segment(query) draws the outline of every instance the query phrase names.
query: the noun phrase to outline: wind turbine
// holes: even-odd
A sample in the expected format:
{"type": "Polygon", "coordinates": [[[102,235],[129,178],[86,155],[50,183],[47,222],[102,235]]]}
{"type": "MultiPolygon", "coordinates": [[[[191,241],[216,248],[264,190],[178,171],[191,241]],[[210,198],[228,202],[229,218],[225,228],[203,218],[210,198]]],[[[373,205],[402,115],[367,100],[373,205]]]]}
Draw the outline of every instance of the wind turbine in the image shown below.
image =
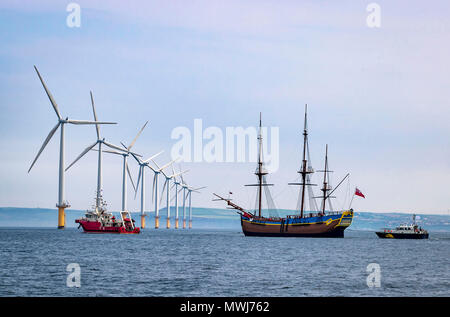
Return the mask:
{"type": "MultiPolygon", "coordinates": [[[[122,211],[128,211],[127,208],[127,186],[126,175],[127,173],[132,184],[134,190],[136,190],[129,168],[127,161],[127,157],[133,152],[128,151],[126,152],[122,152],[110,150],[103,150],[103,152],[123,156],[123,168],[122,189],[122,211]]],[[[137,156],[141,156],[141,155],[134,153],[137,156]]],[[[99,151],[95,149],[94,149],[92,150],[99,151]]]]}
{"type": "Polygon", "coordinates": [[[139,187],[139,183],[142,177],[141,194],[141,229],[145,228],[145,196],[145,169],[144,171],[145,166],[146,166],[153,170],[154,169],[150,166],[149,166],[148,162],[162,153],[164,151],[160,151],[160,152],[156,154],[144,161],[139,158],[132,153],[131,153],[139,165],[139,174],[137,182],[137,185],[135,189],[135,198],[139,187]]]}
{"type": "Polygon", "coordinates": [[[188,186],[185,182],[182,175],[180,175],[182,181],[180,184],[182,188],[181,187],[180,191],[183,191],[183,229],[186,229],[186,190],[188,187],[188,186]]]}
{"type": "MultiPolygon", "coordinates": [[[[133,180],[130,173],[127,161],[128,157],[132,152],[130,151],[133,146],[140,135],[148,123],[148,121],[147,121],[127,148],[122,142],[122,144],[126,150],[126,152],[106,151],[105,152],[111,153],[124,156],[123,157],[123,166],[122,189],[122,211],[127,211],[127,187],[126,174],[127,172],[131,182],[134,190],[136,191],[136,188],[133,182],[133,180]]],[[[135,153],[133,153],[134,155],[139,156],[141,156],[135,153]]]]}
{"type": "Polygon", "coordinates": [[[151,168],[152,169],[154,173],[153,186],[153,193],[154,193],[156,197],[154,197],[155,201],[155,229],[159,229],[159,203],[158,196],[159,198],[158,187],[158,177],[159,175],[163,170],[164,169],[172,164],[180,158],[176,158],[178,159],[173,160],[161,167],[159,167],[157,163],[152,159],[153,163],[157,166],[158,170],[151,168]]]}
{"type": "Polygon", "coordinates": [[[192,192],[194,192],[198,193],[200,189],[206,188],[206,186],[197,188],[193,188],[188,186],[185,188],[188,190],[189,202],[189,229],[193,228],[192,227],[192,213],[191,196],[192,192]]]}
{"type": "MultiPolygon", "coordinates": [[[[179,192],[178,190],[178,186],[182,186],[182,182],[181,184],[177,179],[175,175],[174,177],[174,185],[173,185],[175,188],[175,229],[178,229],[179,227],[179,223],[178,200],[178,196],[179,192]]],[[[172,171],[174,175],[175,173],[175,171],[172,164],[172,171]]],[[[180,191],[183,190],[183,186],[180,190],[180,191]]],[[[181,178],[182,177],[182,173],[180,173],[181,178]]]]}
{"type": "Polygon", "coordinates": [[[64,137],[64,125],[68,123],[77,125],[96,124],[117,124],[113,122],[96,122],[81,120],[69,120],[67,116],[64,120],[58,109],[57,103],[55,101],[52,95],[48,89],[36,66],[34,66],[37,74],[50,101],[57,116],[58,120],[57,124],[52,129],[45,140],[37,154],[28,171],[28,174],[32,168],[46,146],[59,127],[61,127],[60,132],[60,142],[59,165],[59,179],[58,202],[55,207],[58,207],[58,229],[63,229],[65,226],[65,208],[71,207],[70,206],[67,201],[64,200],[64,153],[65,146],[64,137]]]}
{"type": "Polygon", "coordinates": [[[100,133],[95,107],[93,97],[92,90],[90,94],[93,113],[96,125],[96,129],[97,139],[93,144],[88,146],[66,169],[66,171],[72,166],[95,146],[98,145],[98,167],[97,182],[96,205],[96,211],[99,212],[101,207],[101,203],[102,197],[101,198],[102,182],[102,146],[103,144],[112,149],[118,150],[119,151],[124,152],[126,151],[122,148],[105,141],[105,138],[101,138],[100,133]]]}
{"type": "MultiPolygon", "coordinates": [[[[183,171],[181,172],[175,173],[173,169],[173,164],[172,167],[173,175],[167,175],[162,169],[161,171],[165,177],[166,179],[164,183],[161,195],[162,195],[163,195],[165,189],[167,188],[166,192],[167,194],[167,205],[166,207],[167,211],[167,215],[166,228],[170,230],[170,189],[171,191],[170,185],[170,181],[173,177],[175,180],[174,182],[176,182],[175,177],[182,174],[183,173],[187,172],[188,170],[183,171]]],[[[177,215],[176,216],[176,220],[178,217],[178,194],[176,190],[176,206],[177,204],[176,211],[177,215]]],[[[177,226],[177,220],[176,222],[176,228],[177,226]]],[[[161,196],[161,200],[162,200],[163,197],[161,196]]],[[[155,161],[155,165],[157,165],[155,161]]]]}

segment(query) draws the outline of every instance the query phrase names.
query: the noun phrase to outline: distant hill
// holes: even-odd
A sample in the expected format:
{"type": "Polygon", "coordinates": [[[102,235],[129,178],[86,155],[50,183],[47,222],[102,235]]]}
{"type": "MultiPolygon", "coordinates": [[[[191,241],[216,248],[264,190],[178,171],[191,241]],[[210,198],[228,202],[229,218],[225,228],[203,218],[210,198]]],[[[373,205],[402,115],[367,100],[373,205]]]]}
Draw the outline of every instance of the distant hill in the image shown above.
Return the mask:
{"type": "MultiPolygon", "coordinates": [[[[0,207],[0,227],[55,227],[57,223],[57,213],[56,209],[33,208],[7,207],[0,207]]],[[[191,209],[193,210],[193,228],[240,230],[240,222],[239,217],[234,211],[226,209],[196,208],[191,209]]],[[[384,227],[393,227],[402,223],[411,222],[412,215],[401,213],[388,213],[356,212],[353,223],[350,228],[354,230],[377,230],[384,227]]],[[[428,215],[420,214],[420,219],[416,221],[420,224],[419,225],[431,232],[450,232],[450,216],[446,215],[428,215]]],[[[66,212],[66,227],[77,227],[74,221],[83,215],[85,211],[68,209],[66,212]]],[[[154,212],[149,212],[146,223],[148,228],[153,227],[154,221],[154,212]]],[[[165,226],[165,211],[161,209],[160,213],[161,217],[164,221],[160,221],[161,225],[165,226]]],[[[139,226],[140,220],[139,213],[133,213],[133,217],[139,226]]],[[[283,210],[279,210],[280,214],[292,214],[294,211],[283,210]]],[[[182,224],[182,211],[180,207],[180,227],[182,224]]],[[[171,210],[172,218],[175,213],[174,207],[171,210]]],[[[172,227],[175,223],[172,219],[172,227]]]]}

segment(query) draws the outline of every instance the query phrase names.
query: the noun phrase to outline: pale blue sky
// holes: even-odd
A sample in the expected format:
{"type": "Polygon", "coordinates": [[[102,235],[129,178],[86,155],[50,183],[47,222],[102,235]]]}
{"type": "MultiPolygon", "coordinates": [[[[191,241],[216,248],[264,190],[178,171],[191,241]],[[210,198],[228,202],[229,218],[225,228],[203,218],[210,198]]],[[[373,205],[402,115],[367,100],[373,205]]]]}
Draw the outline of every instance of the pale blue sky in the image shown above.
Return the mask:
{"type": "MultiPolygon", "coordinates": [[[[178,126],[193,127],[194,118],[202,118],[204,126],[255,126],[262,111],[264,125],[280,127],[280,168],[270,179],[275,183],[274,194],[278,207],[295,209],[297,192],[286,184],[294,180],[300,160],[301,130],[304,103],[308,103],[312,160],[317,169],[322,168],[325,143],[329,144],[330,166],[335,172],[335,184],[347,172],[351,173],[351,186],[359,186],[368,199],[355,199],[353,206],[356,210],[382,212],[392,211],[431,213],[447,213],[450,208],[448,181],[450,174],[450,61],[450,6],[449,1],[376,1],[381,7],[381,29],[366,26],[367,1],[77,1],[81,6],[81,28],[66,27],[66,1],[1,1],[0,6],[0,90],[2,163],[0,169],[0,206],[53,207],[57,200],[58,137],[51,141],[29,175],[27,170],[47,134],[56,122],[56,117],[33,68],[37,66],[59,105],[62,115],[77,119],[92,119],[88,92],[93,89],[99,119],[119,122],[117,126],[102,128],[102,135],[114,143],[130,142],[142,124],[149,119],[149,125],[134,148],[146,157],[162,149],[166,152],[158,161],[167,162],[173,141],[169,139],[172,129],[178,126]]],[[[245,207],[251,207],[254,195],[242,185],[253,181],[254,163],[183,163],[183,167],[192,169],[186,178],[193,186],[209,186],[205,191],[194,199],[194,206],[224,207],[211,201],[212,192],[226,193],[230,189],[245,207]]],[[[67,173],[66,196],[75,209],[90,208],[96,186],[96,155],[92,152],[67,173]]],[[[112,209],[120,209],[121,171],[120,157],[105,157],[104,182],[105,197],[112,209]]],[[[94,128],[67,126],[67,164],[95,139],[94,128]]],[[[152,175],[148,172],[148,210],[153,211],[150,188],[152,175]]],[[[133,201],[130,190],[130,210],[138,209],[139,201],[133,201]]],[[[132,163],[133,171],[137,177],[137,167],[132,163]]]]}

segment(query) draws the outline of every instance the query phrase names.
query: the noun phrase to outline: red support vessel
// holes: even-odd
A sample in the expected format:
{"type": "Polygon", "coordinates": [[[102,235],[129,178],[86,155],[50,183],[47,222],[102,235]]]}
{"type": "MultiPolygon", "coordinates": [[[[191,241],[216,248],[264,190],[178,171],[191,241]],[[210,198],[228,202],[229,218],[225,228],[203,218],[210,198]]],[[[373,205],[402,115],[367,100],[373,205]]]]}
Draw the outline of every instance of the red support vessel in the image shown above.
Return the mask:
{"type": "Polygon", "coordinates": [[[75,220],[75,223],[79,223],[79,227],[82,227],[85,233],[106,233],[129,234],[136,234],[140,233],[140,228],[134,225],[134,219],[132,219],[130,213],[127,211],[121,211],[120,214],[121,219],[116,219],[112,213],[106,211],[105,204],[102,199],[100,207],[96,207],[91,211],[87,211],[84,217],[75,220]]]}

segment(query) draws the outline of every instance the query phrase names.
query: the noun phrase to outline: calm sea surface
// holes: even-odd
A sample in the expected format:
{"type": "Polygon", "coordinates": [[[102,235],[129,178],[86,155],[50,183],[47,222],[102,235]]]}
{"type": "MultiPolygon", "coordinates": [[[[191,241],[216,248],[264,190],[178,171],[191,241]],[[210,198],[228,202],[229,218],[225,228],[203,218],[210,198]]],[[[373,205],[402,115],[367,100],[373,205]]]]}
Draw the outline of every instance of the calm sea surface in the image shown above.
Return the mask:
{"type": "Polygon", "coordinates": [[[240,231],[226,231],[149,229],[138,235],[104,235],[86,234],[76,229],[4,229],[0,230],[0,296],[235,296],[450,296],[450,233],[432,233],[429,240],[393,240],[376,238],[375,233],[347,230],[345,239],[279,238],[244,237],[240,231]],[[381,269],[381,288],[368,288],[366,281],[368,274],[366,268],[369,263],[378,263],[381,269]],[[81,287],[67,287],[67,265],[71,263],[79,263],[81,270],[81,287]]]}

